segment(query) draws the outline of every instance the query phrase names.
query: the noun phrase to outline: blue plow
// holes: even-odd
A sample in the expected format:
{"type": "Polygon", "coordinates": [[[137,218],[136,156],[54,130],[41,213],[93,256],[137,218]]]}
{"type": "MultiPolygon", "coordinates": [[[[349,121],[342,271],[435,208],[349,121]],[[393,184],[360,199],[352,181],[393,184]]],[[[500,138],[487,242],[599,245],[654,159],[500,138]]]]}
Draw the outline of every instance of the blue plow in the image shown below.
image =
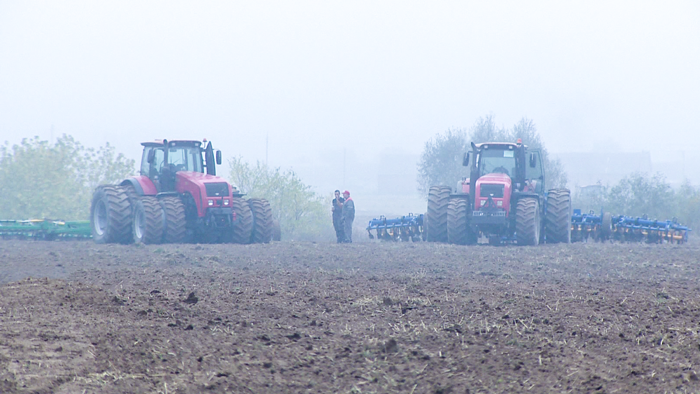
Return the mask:
{"type": "Polygon", "coordinates": [[[572,242],[594,240],[600,241],[613,240],[628,242],[662,243],[666,242],[680,244],[687,242],[689,233],[691,229],[678,223],[675,219],[662,221],[649,219],[645,217],[613,216],[609,213],[596,214],[592,211],[584,214],[580,209],[575,209],[572,216],[572,242]]]}
{"type": "Polygon", "coordinates": [[[424,228],[424,214],[416,215],[410,214],[408,215],[393,219],[388,219],[384,216],[370,220],[367,229],[370,239],[376,238],[380,240],[395,241],[402,241],[406,242],[410,240],[414,242],[418,242],[425,239],[426,234],[424,228]]]}

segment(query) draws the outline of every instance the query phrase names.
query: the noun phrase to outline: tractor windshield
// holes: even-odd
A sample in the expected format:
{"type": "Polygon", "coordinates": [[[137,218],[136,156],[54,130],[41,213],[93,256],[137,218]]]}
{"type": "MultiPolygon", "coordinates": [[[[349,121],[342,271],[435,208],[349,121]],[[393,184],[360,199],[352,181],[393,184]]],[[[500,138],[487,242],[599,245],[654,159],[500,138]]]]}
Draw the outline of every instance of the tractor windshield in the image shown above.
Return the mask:
{"type": "MultiPolygon", "coordinates": [[[[203,173],[203,166],[201,148],[193,146],[176,146],[168,148],[168,163],[170,171],[173,173],[180,171],[190,171],[203,173]]],[[[164,160],[165,156],[163,147],[155,146],[145,146],[143,153],[141,174],[153,178],[156,174],[160,174],[164,165],[164,160]],[[151,151],[154,151],[153,162],[149,164],[147,160],[151,151]]]]}
{"type": "Polygon", "coordinates": [[[168,149],[168,164],[170,164],[174,167],[176,171],[184,171],[203,172],[201,149],[198,147],[175,146],[168,149]]]}
{"type": "Polygon", "coordinates": [[[482,149],[479,155],[479,162],[480,176],[481,176],[491,173],[502,173],[515,178],[516,165],[515,150],[491,149],[482,149]]]}

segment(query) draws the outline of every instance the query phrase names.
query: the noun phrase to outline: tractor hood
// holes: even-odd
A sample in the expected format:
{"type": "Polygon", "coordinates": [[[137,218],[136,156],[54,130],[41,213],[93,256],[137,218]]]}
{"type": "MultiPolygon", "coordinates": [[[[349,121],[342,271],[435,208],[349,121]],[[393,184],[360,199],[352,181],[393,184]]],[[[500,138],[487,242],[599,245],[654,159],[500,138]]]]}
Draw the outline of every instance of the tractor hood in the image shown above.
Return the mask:
{"type": "Polygon", "coordinates": [[[481,177],[476,181],[474,197],[474,210],[487,209],[504,209],[507,215],[510,210],[510,199],[512,191],[512,183],[511,179],[508,175],[500,173],[491,173],[481,177]]]}
{"type": "Polygon", "coordinates": [[[224,179],[217,176],[197,172],[185,171],[176,172],[176,191],[179,193],[189,193],[192,197],[198,209],[198,217],[204,216],[206,207],[231,207],[232,203],[232,189],[230,184],[224,179]]]}

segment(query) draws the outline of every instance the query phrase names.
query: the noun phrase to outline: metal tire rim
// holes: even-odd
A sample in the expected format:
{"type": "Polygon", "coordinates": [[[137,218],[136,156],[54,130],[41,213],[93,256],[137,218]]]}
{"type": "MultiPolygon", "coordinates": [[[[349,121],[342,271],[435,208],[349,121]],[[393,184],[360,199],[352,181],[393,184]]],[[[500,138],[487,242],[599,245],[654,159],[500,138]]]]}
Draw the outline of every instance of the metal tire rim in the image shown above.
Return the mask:
{"type": "Polygon", "coordinates": [[[105,203],[103,201],[99,201],[96,206],[94,212],[93,219],[95,224],[94,227],[95,233],[99,236],[104,235],[106,227],[108,223],[107,211],[105,203]]]}

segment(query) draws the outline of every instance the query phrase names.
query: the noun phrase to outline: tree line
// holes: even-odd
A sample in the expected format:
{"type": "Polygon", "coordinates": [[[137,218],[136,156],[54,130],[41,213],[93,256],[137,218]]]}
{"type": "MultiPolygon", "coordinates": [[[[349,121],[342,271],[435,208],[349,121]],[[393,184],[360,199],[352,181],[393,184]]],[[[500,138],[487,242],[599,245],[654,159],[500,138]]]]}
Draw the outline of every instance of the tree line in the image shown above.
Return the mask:
{"type": "Polygon", "coordinates": [[[628,175],[612,186],[608,186],[600,184],[592,191],[586,192],[582,189],[573,195],[573,203],[575,208],[581,208],[584,213],[592,210],[596,213],[603,211],[610,212],[614,215],[622,215],[636,217],[641,217],[645,216],[651,219],[666,220],[676,219],[680,223],[688,226],[693,229],[700,230],[700,188],[694,186],[687,180],[675,190],[661,173],[649,174],[636,172],[628,175]]]}

